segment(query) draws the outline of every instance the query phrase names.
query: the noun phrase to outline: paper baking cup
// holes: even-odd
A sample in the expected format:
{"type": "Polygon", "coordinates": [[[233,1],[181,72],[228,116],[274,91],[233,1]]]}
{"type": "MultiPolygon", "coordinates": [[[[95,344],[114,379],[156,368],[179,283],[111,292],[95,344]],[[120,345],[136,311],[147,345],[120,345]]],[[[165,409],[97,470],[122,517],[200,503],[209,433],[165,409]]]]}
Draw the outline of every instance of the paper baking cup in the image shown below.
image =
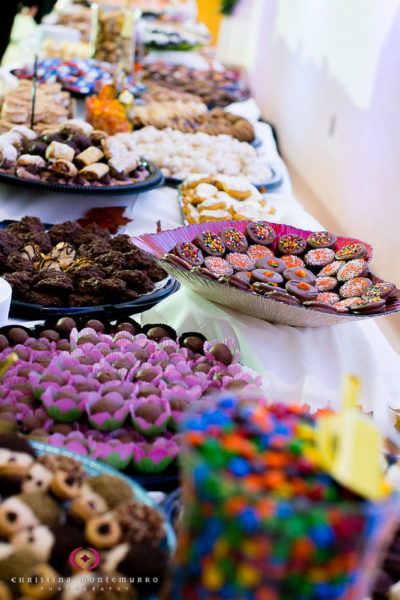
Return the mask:
{"type": "MultiPolygon", "coordinates": [[[[167,262],[162,257],[173,249],[178,242],[190,242],[200,233],[204,231],[211,231],[217,233],[228,227],[234,227],[243,232],[251,221],[230,221],[210,222],[202,223],[165,231],[157,234],[148,234],[133,238],[133,243],[156,259],[156,262],[182,284],[192,291],[214,302],[228,307],[248,315],[272,322],[295,326],[312,327],[326,326],[353,321],[360,321],[368,318],[390,314],[400,311],[400,290],[395,290],[394,297],[383,312],[375,315],[357,315],[349,313],[339,313],[325,312],[302,306],[293,306],[247,291],[237,289],[188,271],[167,262]]],[[[278,238],[286,234],[297,234],[306,238],[313,232],[282,224],[268,223],[274,230],[278,238]]],[[[370,261],[374,252],[370,245],[360,240],[346,237],[337,237],[337,250],[351,243],[362,243],[367,249],[368,253],[366,259],[370,261]]],[[[372,274],[371,278],[374,283],[383,280],[372,274]]],[[[277,239],[271,248],[275,251],[277,239]]]]}

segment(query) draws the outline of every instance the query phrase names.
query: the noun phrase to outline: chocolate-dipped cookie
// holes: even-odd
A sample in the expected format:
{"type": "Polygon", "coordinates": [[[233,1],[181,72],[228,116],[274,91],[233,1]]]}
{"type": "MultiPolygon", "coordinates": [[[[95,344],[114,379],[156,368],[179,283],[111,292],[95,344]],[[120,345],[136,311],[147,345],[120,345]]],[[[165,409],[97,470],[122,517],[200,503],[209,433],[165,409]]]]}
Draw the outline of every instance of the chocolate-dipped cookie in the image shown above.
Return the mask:
{"type": "Polygon", "coordinates": [[[307,239],[307,244],[312,248],[332,248],[332,249],[336,246],[337,240],[337,236],[329,232],[325,231],[321,231],[319,232],[315,232],[311,234],[307,239]]]}
{"type": "Polygon", "coordinates": [[[363,244],[359,243],[349,244],[344,246],[338,250],[336,252],[335,256],[336,260],[343,260],[347,261],[355,259],[360,259],[366,257],[368,253],[366,248],[363,244]]]}
{"type": "Polygon", "coordinates": [[[378,313],[383,312],[386,304],[386,301],[378,296],[373,298],[364,300],[360,298],[353,304],[349,306],[350,311],[356,314],[374,314],[378,313]]]}
{"type": "Polygon", "coordinates": [[[335,261],[330,263],[324,267],[319,271],[318,276],[323,277],[331,277],[335,276],[343,265],[345,265],[345,261],[335,261]]]}
{"type": "Polygon", "coordinates": [[[305,250],[307,245],[306,241],[302,236],[295,234],[287,234],[280,237],[277,244],[277,250],[283,255],[302,255],[305,250]]]}
{"type": "Polygon", "coordinates": [[[309,301],[303,302],[303,306],[305,306],[314,310],[331,313],[336,313],[336,311],[333,305],[316,300],[317,301],[309,301]]]}
{"type": "Polygon", "coordinates": [[[206,268],[213,273],[219,276],[224,275],[229,275],[233,274],[233,269],[231,265],[224,259],[219,257],[206,257],[204,263],[206,268]]]}
{"type": "Polygon", "coordinates": [[[203,253],[204,255],[209,256],[215,256],[222,257],[224,254],[226,249],[224,244],[220,237],[215,233],[210,231],[204,231],[195,238],[194,242],[203,253]]]}
{"type": "Polygon", "coordinates": [[[336,278],[332,277],[317,277],[316,280],[316,286],[320,292],[329,292],[333,290],[337,287],[338,283],[336,278]]]}
{"type": "Polygon", "coordinates": [[[340,297],[338,294],[331,292],[319,292],[317,297],[317,301],[320,302],[327,304],[331,304],[331,305],[335,304],[340,301],[340,297]]]}
{"type": "Polygon", "coordinates": [[[274,257],[265,257],[263,258],[259,258],[256,262],[255,267],[258,269],[264,269],[273,271],[279,273],[283,273],[283,271],[287,269],[287,267],[284,261],[278,258],[274,257]]]}
{"type": "Polygon", "coordinates": [[[172,252],[177,256],[193,266],[199,266],[203,264],[204,260],[203,255],[200,249],[191,242],[179,242],[174,248],[172,252]]]}
{"type": "Polygon", "coordinates": [[[247,252],[248,256],[249,256],[255,261],[262,258],[270,257],[274,257],[274,255],[270,248],[267,248],[269,247],[258,244],[253,244],[248,247],[247,252]]]}
{"type": "Polygon", "coordinates": [[[395,289],[395,285],[390,282],[377,282],[370,287],[366,292],[362,294],[361,299],[366,300],[371,299],[378,296],[386,300],[392,295],[395,289]]]}
{"type": "Polygon", "coordinates": [[[296,268],[291,268],[289,269],[285,269],[282,274],[284,279],[288,280],[288,281],[292,280],[297,281],[303,281],[315,286],[316,279],[315,275],[310,271],[306,269],[296,268]]]}
{"type": "Polygon", "coordinates": [[[341,287],[339,291],[341,298],[358,297],[367,291],[372,285],[372,281],[368,278],[361,277],[357,277],[347,281],[341,287]]]}
{"type": "Polygon", "coordinates": [[[307,266],[314,267],[324,267],[334,261],[335,257],[335,254],[333,250],[328,248],[311,249],[306,253],[304,257],[304,261],[307,266]]]}
{"type": "Polygon", "coordinates": [[[318,293],[318,289],[304,281],[291,280],[287,282],[286,286],[286,290],[297,298],[302,302],[316,300],[318,293]]]}
{"type": "Polygon", "coordinates": [[[253,283],[258,282],[268,284],[274,284],[278,285],[282,283],[283,279],[282,275],[276,272],[260,269],[256,269],[251,272],[251,282],[253,283]]]}
{"type": "Polygon", "coordinates": [[[255,264],[253,260],[246,254],[238,253],[231,253],[226,255],[226,259],[232,267],[234,271],[250,271],[254,268],[255,264]]]}
{"type": "Polygon", "coordinates": [[[228,253],[229,252],[236,252],[241,253],[246,251],[248,247],[248,243],[245,235],[237,229],[232,227],[233,228],[227,228],[221,231],[219,235],[223,242],[228,253]]]}
{"type": "Polygon", "coordinates": [[[233,277],[242,281],[246,283],[250,283],[251,277],[251,271],[239,271],[235,273],[233,277]]]}
{"type": "Polygon", "coordinates": [[[287,269],[288,268],[294,268],[292,267],[300,268],[304,268],[305,264],[303,260],[298,256],[296,256],[292,254],[287,254],[289,255],[285,255],[281,256],[281,260],[285,263],[287,269]]]}
{"type": "Polygon", "coordinates": [[[265,221],[256,221],[247,225],[246,230],[246,236],[250,243],[258,244],[266,246],[272,245],[275,240],[276,236],[274,229],[265,221]]]}
{"type": "Polygon", "coordinates": [[[339,312],[349,312],[349,307],[355,303],[358,299],[357,297],[350,297],[352,298],[348,298],[341,300],[333,305],[335,309],[339,312]]]}
{"type": "Polygon", "coordinates": [[[284,289],[280,288],[269,290],[266,289],[265,285],[265,291],[264,295],[270,299],[292,305],[300,305],[300,301],[294,296],[290,294],[284,289]]]}
{"type": "Polygon", "coordinates": [[[362,277],[368,274],[368,263],[363,259],[354,259],[347,262],[341,267],[337,273],[337,280],[340,282],[344,282],[353,278],[358,277],[362,277]]]}

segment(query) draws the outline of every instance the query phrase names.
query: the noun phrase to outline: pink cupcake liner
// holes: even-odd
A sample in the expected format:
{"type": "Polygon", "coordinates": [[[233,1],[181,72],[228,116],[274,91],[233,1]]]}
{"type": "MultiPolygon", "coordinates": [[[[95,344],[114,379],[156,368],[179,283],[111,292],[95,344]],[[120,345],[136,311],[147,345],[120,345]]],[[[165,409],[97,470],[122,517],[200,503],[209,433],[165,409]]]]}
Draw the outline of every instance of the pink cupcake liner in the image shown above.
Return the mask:
{"type": "Polygon", "coordinates": [[[161,439],[155,441],[150,448],[148,444],[135,444],[133,450],[133,463],[135,467],[139,472],[150,473],[158,473],[164,471],[178,455],[179,451],[178,445],[172,440],[161,439]]]}
{"type": "Polygon", "coordinates": [[[151,395],[146,398],[139,398],[133,403],[132,403],[130,408],[132,423],[135,429],[145,436],[151,436],[158,435],[166,429],[168,425],[170,417],[170,408],[168,402],[164,399],[154,395],[151,395]],[[160,406],[163,411],[154,422],[150,422],[136,414],[139,408],[150,403],[160,406]]]}
{"type": "Polygon", "coordinates": [[[201,386],[195,386],[189,389],[186,389],[179,385],[166,390],[164,397],[169,401],[171,414],[169,425],[175,429],[177,429],[184,416],[186,409],[201,397],[202,391],[201,386]],[[176,410],[171,407],[171,402],[175,397],[182,401],[183,405],[183,410],[176,410]]]}
{"type": "Polygon", "coordinates": [[[60,386],[56,384],[52,384],[39,395],[41,400],[46,409],[48,415],[52,418],[59,421],[73,422],[80,418],[83,413],[85,406],[85,399],[79,394],[79,401],[75,401],[67,396],[57,399],[54,398],[60,393],[62,394],[68,392],[77,393],[74,387],[70,385],[60,386]]]}
{"type": "Polygon", "coordinates": [[[128,467],[132,460],[134,443],[121,443],[116,440],[113,440],[109,442],[91,442],[89,448],[91,458],[102,461],[118,470],[124,470],[128,467]]]}
{"type": "Polygon", "coordinates": [[[93,406],[99,398],[96,393],[96,398],[91,400],[86,403],[86,411],[90,425],[96,429],[109,432],[122,427],[129,413],[130,408],[129,403],[125,403],[122,407],[118,409],[112,414],[105,411],[94,414],[90,413],[93,406]]]}

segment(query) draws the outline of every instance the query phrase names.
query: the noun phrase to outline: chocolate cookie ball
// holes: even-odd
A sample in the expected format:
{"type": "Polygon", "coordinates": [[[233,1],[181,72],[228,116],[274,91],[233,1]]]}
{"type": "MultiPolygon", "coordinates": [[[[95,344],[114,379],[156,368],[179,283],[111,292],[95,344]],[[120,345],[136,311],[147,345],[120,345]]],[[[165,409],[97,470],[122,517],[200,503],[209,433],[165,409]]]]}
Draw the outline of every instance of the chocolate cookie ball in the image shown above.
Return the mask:
{"type": "Polygon", "coordinates": [[[4,335],[0,334],[0,352],[4,350],[5,348],[9,347],[9,343],[7,339],[4,335]]]}
{"type": "Polygon", "coordinates": [[[122,407],[122,404],[112,400],[103,398],[94,404],[91,409],[91,414],[103,413],[104,412],[108,413],[112,415],[118,410],[122,407]]]}
{"type": "Polygon", "coordinates": [[[69,317],[65,317],[60,319],[59,319],[56,324],[56,328],[61,332],[65,334],[69,334],[76,326],[76,324],[75,320],[69,317]]]}
{"type": "Polygon", "coordinates": [[[12,345],[20,344],[24,344],[24,343],[29,337],[28,333],[23,329],[18,327],[13,327],[8,330],[7,334],[8,338],[12,345]]]}
{"type": "Polygon", "coordinates": [[[95,330],[96,332],[101,333],[105,333],[105,328],[104,324],[99,321],[100,320],[90,319],[84,326],[95,330]]]}
{"type": "Polygon", "coordinates": [[[227,366],[231,363],[233,359],[232,352],[226,344],[222,343],[215,343],[210,350],[210,352],[214,357],[217,361],[227,366]]]}
{"type": "Polygon", "coordinates": [[[161,406],[151,402],[148,403],[143,405],[136,409],[135,410],[135,415],[141,418],[150,423],[155,423],[160,415],[164,412],[161,406]]]}
{"type": "Polygon", "coordinates": [[[116,331],[118,332],[125,331],[130,333],[133,335],[135,335],[137,330],[134,324],[129,322],[124,322],[119,324],[118,325],[116,331]]]}
{"type": "Polygon", "coordinates": [[[203,352],[204,340],[200,337],[192,335],[185,338],[182,344],[182,346],[186,348],[194,353],[203,354],[203,352]]]}
{"type": "Polygon", "coordinates": [[[160,326],[156,326],[148,330],[147,335],[148,338],[157,342],[160,342],[162,339],[171,337],[170,332],[165,328],[160,326]]]}
{"type": "Polygon", "coordinates": [[[45,330],[41,332],[40,335],[41,338],[45,338],[52,342],[57,342],[60,340],[60,336],[59,333],[53,330],[45,330]]]}

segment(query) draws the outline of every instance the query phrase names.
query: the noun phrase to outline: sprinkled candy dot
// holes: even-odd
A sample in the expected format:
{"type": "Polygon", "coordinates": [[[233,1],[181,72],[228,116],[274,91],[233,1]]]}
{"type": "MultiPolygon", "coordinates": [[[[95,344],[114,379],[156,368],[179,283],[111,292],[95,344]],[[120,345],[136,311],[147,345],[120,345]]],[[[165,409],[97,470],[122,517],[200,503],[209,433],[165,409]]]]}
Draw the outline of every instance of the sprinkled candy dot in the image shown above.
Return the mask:
{"type": "Polygon", "coordinates": [[[231,253],[226,256],[227,262],[231,265],[234,271],[246,271],[254,269],[255,264],[254,260],[246,254],[236,253],[231,253]]]}
{"type": "Polygon", "coordinates": [[[247,254],[255,261],[261,258],[267,257],[269,256],[273,256],[272,252],[268,247],[257,244],[250,246],[247,251],[247,254]]]}
{"type": "Polygon", "coordinates": [[[217,275],[230,275],[233,273],[233,269],[229,263],[225,259],[217,257],[206,257],[204,262],[207,269],[213,273],[217,275]]]}

